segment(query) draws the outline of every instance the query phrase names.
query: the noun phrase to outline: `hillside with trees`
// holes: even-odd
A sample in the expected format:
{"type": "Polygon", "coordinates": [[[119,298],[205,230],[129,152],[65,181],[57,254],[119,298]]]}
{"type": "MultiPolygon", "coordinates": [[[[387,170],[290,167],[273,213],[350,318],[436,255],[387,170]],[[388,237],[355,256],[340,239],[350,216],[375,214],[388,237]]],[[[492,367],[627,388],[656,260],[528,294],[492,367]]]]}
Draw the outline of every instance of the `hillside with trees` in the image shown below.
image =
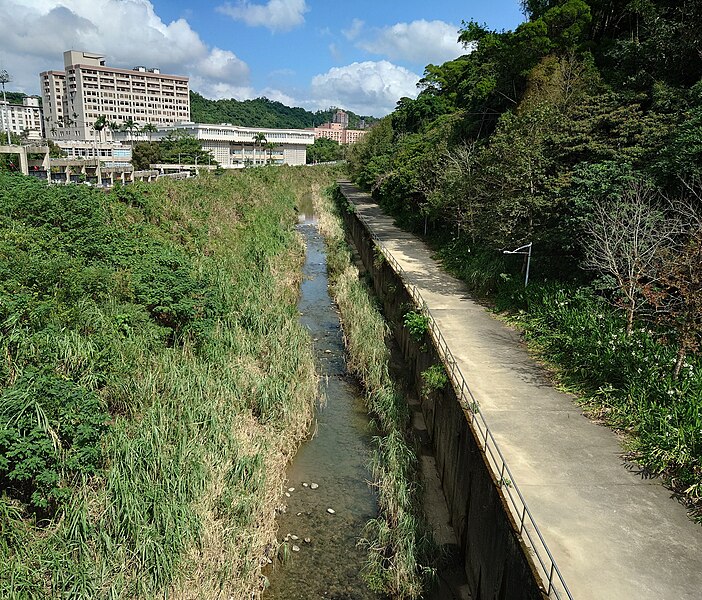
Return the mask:
{"type": "Polygon", "coordinates": [[[702,56],[702,5],[698,2],[603,0],[526,0],[522,5],[529,19],[513,31],[494,31],[475,22],[465,22],[459,35],[467,54],[441,65],[427,65],[417,99],[401,98],[396,109],[348,152],[352,176],[406,227],[429,236],[449,268],[521,326],[546,361],[555,364],[561,383],[579,392],[592,415],[628,433],[627,450],[652,473],[660,474],[694,506],[702,500],[702,319],[702,56]],[[526,257],[504,253],[531,244],[530,284],[525,288],[526,257]]]}
{"type": "MultiPolygon", "coordinates": [[[[200,123],[229,123],[240,126],[268,128],[309,128],[322,123],[331,121],[336,108],[332,108],[322,111],[311,112],[299,107],[291,108],[279,102],[263,98],[241,101],[233,99],[210,100],[191,90],[190,94],[191,106],[191,120],[200,123]]],[[[371,116],[361,116],[351,111],[346,111],[349,116],[349,127],[358,129],[361,119],[365,120],[367,126],[378,120],[371,116]]]]}

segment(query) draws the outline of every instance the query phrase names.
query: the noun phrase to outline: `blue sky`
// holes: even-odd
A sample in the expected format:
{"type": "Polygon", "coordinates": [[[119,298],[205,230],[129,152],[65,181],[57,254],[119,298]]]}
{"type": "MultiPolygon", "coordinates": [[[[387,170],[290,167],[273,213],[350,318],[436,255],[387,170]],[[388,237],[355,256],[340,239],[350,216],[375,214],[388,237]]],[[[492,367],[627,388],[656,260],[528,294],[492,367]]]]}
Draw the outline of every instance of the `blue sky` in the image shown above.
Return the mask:
{"type": "Polygon", "coordinates": [[[6,68],[14,78],[8,88],[37,94],[39,71],[62,68],[62,51],[70,49],[104,53],[108,65],[125,68],[139,65],[160,67],[162,71],[189,76],[191,88],[210,98],[251,98],[264,95],[292,106],[302,106],[311,110],[339,106],[364,114],[381,116],[391,111],[400,96],[416,94],[416,83],[427,63],[442,63],[464,52],[456,40],[461,21],[474,19],[495,29],[513,29],[524,19],[517,0],[386,1],[358,0],[352,3],[335,0],[225,0],[190,2],[183,0],[0,0],[0,13],[6,22],[0,40],[0,68],[6,68]]]}

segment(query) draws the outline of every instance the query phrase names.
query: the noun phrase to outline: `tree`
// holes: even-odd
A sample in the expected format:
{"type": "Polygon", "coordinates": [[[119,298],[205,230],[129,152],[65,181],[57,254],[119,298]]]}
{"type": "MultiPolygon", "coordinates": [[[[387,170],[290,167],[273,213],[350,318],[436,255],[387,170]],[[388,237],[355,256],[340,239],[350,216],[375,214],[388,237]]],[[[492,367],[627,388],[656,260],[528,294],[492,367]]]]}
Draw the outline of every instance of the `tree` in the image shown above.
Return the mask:
{"type": "Polygon", "coordinates": [[[133,134],[135,129],[139,130],[138,129],[138,125],[133,119],[129,118],[130,119],[125,120],[122,126],[122,130],[129,132],[130,142],[133,146],[134,139],[133,141],[133,134]]]}
{"type": "MultiPolygon", "coordinates": [[[[171,133],[160,142],[160,155],[162,162],[170,164],[178,164],[184,156],[190,160],[202,163],[218,164],[211,153],[203,150],[199,141],[194,137],[181,130],[178,130],[171,133]]],[[[153,145],[158,142],[152,142],[153,145]]]]}
{"type": "Polygon", "coordinates": [[[151,136],[152,134],[157,132],[158,130],[156,126],[152,123],[147,123],[142,127],[141,131],[147,134],[149,143],[150,141],[151,143],[151,136]]]}
{"type": "Polygon", "coordinates": [[[122,130],[121,125],[116,121],[108,121],[107,126],[110,131],[113,135],[117,132],[122,130]]]}
{"type": "Polygon", "coordinates": [[[639,180],[632,183],[620,200],[613,202],[597,198],[593,203],[592,213],[585,227],[586,236],[583,242],[585,253],[584,267],[612,277],[621,296],[618,303],[624,307],[626,318],[626,335],[632,334],[636,314],[647,301],[644,289],[657,286],[661,277],[661,257],[667,254],[673,246],[676,233],[681,229],[678,220],[666,214],[660,203],[659,193],[645,182],[639,180]]]}
{"type": "Polygon", "coordinates": [[[339,160],[343,157],[344,151],[340,144],[333,140],[323,137],[318,137],[311,146],[308,146],[306,155],[307,163],[329,162],[339,160]]]}
{"type": "Polygon", "coordinates": [[[138,142],[133,146],[132,153],[132,163],[135,170],[148,170],[151,164],[166,163],[161,154],[161,144],[158,142],[138,142]]]}
{"type": "Polygon", "coordinates": [[[108,126],[107,117],[104,115],[100,115],[93,124],[93,130],[97,133],[98,141],[102,141],[101,138],[102,131],[108,126]]]}
{"type": "Polygon", "coordinates": [[[268,160],[268,164],[272,164],[272,153],[275,148],[276,148],[276,144],[272,142],[267,142],[264,146],[267,151],[268,149],[268,153],[269,157],[268,160]]]}
{"type": "Polygon", "coordinates": [[[686,357],[699,350],[702,345],[702,214],[699,209],[702,196],[696,186],[690,186],[686,187],[689,194],[688,198],[676,204],[675,210],[680,220],[680,233],[673,244],[668,244],[660,250],[659,276],[643,288],[644,297],[656,308],[654,316],[662,331],[674,330],[676,334],[678,349],[672,376],[673,382],[678,379],[686,357]]]}
{"type": "Polygon", "coordinates": [[[258,144],[260,149],[267,140],[265,134],[261,132],[257,132],[253,137],[254,146],[253,150],[254,152],[253,161],[254,167],[256,164],[256,144],[258,144]]]}

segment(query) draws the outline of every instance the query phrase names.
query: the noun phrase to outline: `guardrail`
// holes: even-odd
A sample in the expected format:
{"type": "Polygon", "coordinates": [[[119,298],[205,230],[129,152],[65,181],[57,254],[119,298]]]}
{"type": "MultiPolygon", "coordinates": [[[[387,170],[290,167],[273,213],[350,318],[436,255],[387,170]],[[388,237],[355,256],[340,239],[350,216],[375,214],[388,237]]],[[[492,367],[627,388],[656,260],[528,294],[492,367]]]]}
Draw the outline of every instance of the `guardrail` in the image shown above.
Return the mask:
{"type": "Polygon", "coordinates": [[[540,574],[548,596],[560,600],[573,598],[549,548],[530,511],[524,498],[484,417],[476,400],[428,306],[417,287],[411,283],[405,271],[373,230],[364,216],[355,211],[356,216],[363,225],[377,248],[399,276],[416,305],[429,319],[429,330],[438,352],[446,367],[450,379],[460,403],[465,410],[476,434],[478,444],[486,457],[496,481],[508,502],[508,506],[519,528],[519,533],[529,546],[540,569],[540,574]]]}

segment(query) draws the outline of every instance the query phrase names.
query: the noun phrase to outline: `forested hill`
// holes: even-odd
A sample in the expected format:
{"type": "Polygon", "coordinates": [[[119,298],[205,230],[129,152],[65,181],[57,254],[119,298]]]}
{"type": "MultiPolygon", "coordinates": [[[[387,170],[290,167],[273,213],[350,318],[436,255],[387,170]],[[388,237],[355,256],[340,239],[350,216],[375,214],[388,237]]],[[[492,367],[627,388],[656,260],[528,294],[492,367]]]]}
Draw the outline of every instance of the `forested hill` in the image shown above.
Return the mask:
{"type": "MultiPolygon", "coordinates": [[[[191,107],[191,120],[200,123],[229,123],[236,125],[251,127],[296,128],[306,128],[330,121],[336,109],[332,108],[325,111],[311,112],[299,107],[289,107],[279,102],[270,100],[265,97],[241,101],[234,99],[227,99],[215,100],[208,99],[196,92],[190,91],[191,107]]],[[[357,128],[361,119],[364,119],[367,125],[377,121],[375,117],[358,115],[350,111],[346,111],[349,116],[349,128],[357,128]]]]}
{"type": "Polygon", "coordinates": [[[702,510],[702,158],[702,5],[699,0],[523,0],[527,20],[512,31],[496,31],[466,19],[459,38],[471,52],[447,63],[426,66],[417,99],[402,98],[396,109],[350,149],[347,158],[355,180],[372,191],[375,198],[403,224],[422,233],[428,230],[445,260],[476,292],[490,294],[499,307],[514,311],[532,339],[537,339],[546,358],[562,368],[568,383],[584,390],[597,414],[637,435],[631,447],[649,471],[664,474],[702,510]],[[526,258],[504,253],[524,246],[532,248],[530,278],[525,288],[526,258]]]}

